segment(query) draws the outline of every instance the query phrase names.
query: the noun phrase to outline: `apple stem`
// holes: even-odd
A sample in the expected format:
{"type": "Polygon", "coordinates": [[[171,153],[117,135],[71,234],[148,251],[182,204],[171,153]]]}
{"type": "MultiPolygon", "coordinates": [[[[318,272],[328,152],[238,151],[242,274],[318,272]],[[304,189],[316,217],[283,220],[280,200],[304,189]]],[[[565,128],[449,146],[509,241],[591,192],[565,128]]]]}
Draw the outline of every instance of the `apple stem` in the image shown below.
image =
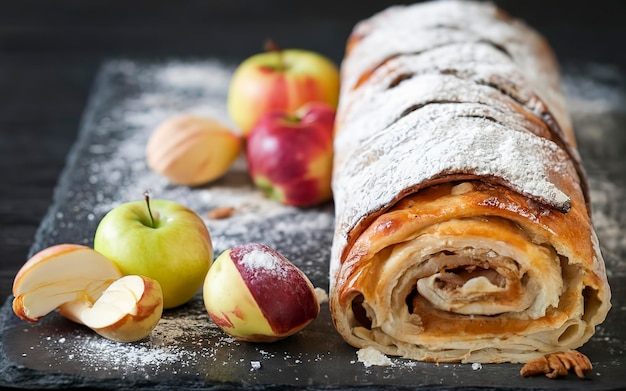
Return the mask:
{"type": "Polygon", "coordinates": [[[264,48],[266,52],[274,52],[278,55],[279,59],[279,70],[283,70],[287,68],[287,65],[284,60],[283,51],[281,47],[273,40],[271,39],[267,39],[264,45],[264,48]]]}
{"type": "Polygon", "coordinates": [[[287,114],[284,118],[286,123],[291,124],[297,124],[301,122],[301,117],[296,114],[287,114]]]}
{"type": "Polygon", "coordinates": [[[150,190],[146,190],[144,193],[144,198],[146,202],[149,215],[151,223],[151,227],[154,228],[155,228],[155,224],[152,212],[151,213],[150,202],[150,196],[151,192],[150,190]]]}

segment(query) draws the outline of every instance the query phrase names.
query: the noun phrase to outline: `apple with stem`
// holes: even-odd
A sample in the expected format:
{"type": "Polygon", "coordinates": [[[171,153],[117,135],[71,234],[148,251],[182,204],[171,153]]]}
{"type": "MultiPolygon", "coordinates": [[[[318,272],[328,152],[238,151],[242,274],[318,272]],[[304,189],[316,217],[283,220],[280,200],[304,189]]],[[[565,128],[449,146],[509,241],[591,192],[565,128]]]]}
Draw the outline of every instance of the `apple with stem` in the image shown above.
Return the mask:
{"type": "Polygon", "coordinates": [[[319,315],[320,307],[313,285],[304,273],[275,249],[261,243],[250,243],[236,246],[223,252],[217,259],[207,274],[203,289],[203,296],[205,308],[212,319],[223,331],[240,340],[252,342],[271,342],[285,338],[300,331],[319,315]]]}
{"type": "Polygon", "coordinates": [[[75,322],[85,325],[106,338],[122,342],[130,342],[142,339],[149,335],[161,318],[163,307],[163,300],[161,288],[158,282],[145,276],[133,275],[124,276],[113,262],[92,249],[85,246],[73,244],[59,244],[45,249],[32,256],[21,268],[14,279],[13,290],[14,299],[12,305],[15,314],[23,320],[35,322],[56,309],[65,317],[75,322]]]}
{"type": "Polygon", "coordinates": [[[320,102],[312,102],[303,106],[292,115],[278,110],[266,113],[250,132],[246,146],[246,154],[250,175],[256,185],[268,197],[284,204],[302,207],[312,206],[326,201],[332,198],[331,183],[333,155],[333,132],[335,109],[328,105],[320,102]]]}
{"type": "Polygon", "coordinates": [[[209,232],[203,220],[192,210],[176,202],[168,200],[151,200],[147,191],[144,201],[133,201],[122,204],[114,208],[105,215],[98,225],[94,239],[94,249],[113,261],[119,268],[123,274],[137,274],[146,276],[158,281],[163,289],[164,309],[177,307],[189,301],[198,291],[211,264],[213,257],[213,248],[209,232]]]}
{"type": "Polygon", "coordinates": [[[252,56],[243,61],[234,72],[229,87],[227,99],[227,107],[230,118],[240,129],[244,138],[248,135],[251,129],[266,112],[273,110],[282,110],[290,114],[306,103],[316,101],[324,102],[335,108],[337,107],[340,83],[338,68],[334,62],[325,56],[309,50],[295,49],[281,49],[273,41],[267,41],[266,46],[266,51],[252,56]]]}

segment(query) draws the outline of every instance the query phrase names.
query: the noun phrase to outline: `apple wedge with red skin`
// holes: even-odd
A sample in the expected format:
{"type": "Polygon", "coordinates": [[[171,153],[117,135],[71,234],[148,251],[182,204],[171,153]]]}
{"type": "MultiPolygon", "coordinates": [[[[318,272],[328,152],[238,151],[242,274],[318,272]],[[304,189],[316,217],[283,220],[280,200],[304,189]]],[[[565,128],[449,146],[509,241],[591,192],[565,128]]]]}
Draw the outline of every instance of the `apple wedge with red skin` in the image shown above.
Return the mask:
{"type": "Polygon", "coordinates": [[[255,342],[271,342],[291,336],[304,328],[319,315],[320,306],[312,284],[306,275],[280,253],[268,246],[256,242],[235,246],[225,251],[217,258],[206,277],[203,289],[203,295],[205,307],[212,320],[226,333],[242,341],[255,342]]]}
{"type": "Polygon", "coordinates": [[[13,289],[14,298],[12,307],[16,315],[26,321],[35,322],[57,309],[62,316],[88,327],[104,337],[121,342],[130,342],[145,338],[154,328],[161,318],[163,307],[162,291],[158,282],[147,277],[135,275],[124,276],[113,262],[89,247],[73,244],[60,244],[45,249],[37,253],[26,262],[18,272],[14,280],[13,289]]]}
{"type": "Polygon", "coordinates": [[[314,206],[332,198],[331,183],[333,156],[333,132],[335,111],[333,107],[321,102],[312,102],[303,106],[292,115],[282,111],[270,111],[263,116],[251,131],[247,139],[246,150],[249,172],[256,186],[260,188],[267,197],[288,205],[303,207],[314,206]]]}

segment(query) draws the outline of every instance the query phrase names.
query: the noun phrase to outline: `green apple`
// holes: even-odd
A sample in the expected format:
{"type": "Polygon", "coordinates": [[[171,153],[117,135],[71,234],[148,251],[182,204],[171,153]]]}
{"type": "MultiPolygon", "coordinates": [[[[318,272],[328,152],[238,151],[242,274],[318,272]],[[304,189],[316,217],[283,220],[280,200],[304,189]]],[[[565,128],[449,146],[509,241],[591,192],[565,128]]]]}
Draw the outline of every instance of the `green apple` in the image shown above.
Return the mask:
{"type": "Polygon", "coordinates": [[[211,265],[213,257],[213,248],[209,232],[203,220],[192,210],[178,203],[168,200],[152,200],[146,195],[145,201],[135,201],[122,204],[114,208],[103,217],[96,230],[94,241],[94,249],[115,263],[124,275],[135,274],[146,276],[158,281],[163,291],[163,307],[167,309],[179,306],[187,302],[198,292],[211,265]]]}
{"type": "Polygon", "coordinates": [[[267,45],[266,51],[252,56],[243,61],[236,69],[230,83],[227,100],[227,108],[231,119],[240,129],[244,137],[248,135],[251,129],[264,114],[272,110],[280,110],[289,114],[310,102],[324,102],[336,109],[340,85],[338,68],[334,62],[322,54],[308,50],[298,49],[280,49],[273,45],[267,45]]]}

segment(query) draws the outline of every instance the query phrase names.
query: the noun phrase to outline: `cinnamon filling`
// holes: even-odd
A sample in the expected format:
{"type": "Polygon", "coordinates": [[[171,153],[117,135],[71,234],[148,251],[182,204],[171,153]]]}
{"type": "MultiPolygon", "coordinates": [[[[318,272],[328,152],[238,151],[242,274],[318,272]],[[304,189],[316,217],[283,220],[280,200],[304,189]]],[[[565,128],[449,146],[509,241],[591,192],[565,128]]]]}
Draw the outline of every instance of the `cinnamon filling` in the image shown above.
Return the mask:
{"type": "Polygon", "coordinates": [[[482,277],[489,281],[490,284],[501,288],[505,286],[506,282],[504,278],[496,271],[492,269],[480,267],[475,265],[468,265],[470,266],[447,270],[443,270],[436,279],[435,283],[438,289],[445,290],[455,290],[463,286],[471,280],[473,279],[482,277]]]}

